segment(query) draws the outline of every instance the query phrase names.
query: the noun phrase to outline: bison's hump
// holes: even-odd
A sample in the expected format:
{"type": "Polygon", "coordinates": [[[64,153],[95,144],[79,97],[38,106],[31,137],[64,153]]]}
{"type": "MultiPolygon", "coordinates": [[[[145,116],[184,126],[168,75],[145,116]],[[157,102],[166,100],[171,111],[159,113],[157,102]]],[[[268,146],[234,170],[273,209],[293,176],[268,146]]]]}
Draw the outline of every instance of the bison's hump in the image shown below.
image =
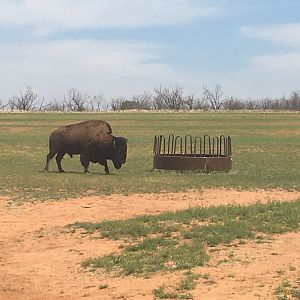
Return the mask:
{"type": "Polygon", "coordinates": [[[107,122],[99,120],[90,120],[59,127],[50,134],[49,142],[52,144],[57,144],[56,148],[59,147],[59,144],[64,145],[68,148],[75,144],[78,146],[83,145],[88,141],[97,144],[102,143],[106,144],[111,142],[112,136],[112,131],[111,127],[107,122]]]}
{"type": "Polygon", "coordinates": [[[75,129],[88,130],[95,129],[104,132],[108,134],[111,134],[112,132],[111,126],[107,122],[100,120],[87,120],[89,121],[84,121],[77,123],[71,124],[64,127],[67,129],[75,129]]]}

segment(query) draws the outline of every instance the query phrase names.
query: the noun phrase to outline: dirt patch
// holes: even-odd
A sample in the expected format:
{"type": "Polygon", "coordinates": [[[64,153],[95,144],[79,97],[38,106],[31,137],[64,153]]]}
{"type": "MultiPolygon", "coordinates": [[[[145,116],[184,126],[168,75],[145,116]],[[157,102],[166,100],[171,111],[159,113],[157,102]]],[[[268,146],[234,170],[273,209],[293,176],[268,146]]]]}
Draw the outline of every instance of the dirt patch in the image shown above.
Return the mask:
{"type": "MultiPolygon", "coordinates": [[[[67,232],[63,227],[68,224],[78,221],[98,221],[108,219],[121,219],[143,214],[154,214],[169,210],[177,210],[197,206],[205,206],[225,204],[239,204],[244,205],[257,202],[265,203],[272,200],[291,201],[300,198],[300,192],[278,190],[262,191],[204,190],[181,193],[147,194],[125,196],[118,195],[90,197],[33,204],[25,204],[21,206],[7,206],[7,198],[0,198],[0,299],[80,299],[84,296],[88,299],[153,299],[152,290],[162,284],[171,285],[182,276],[180,272],[155,276],[147,279],[130,277],[118,278],[110,278],[107,274],[87,272],[81,268],[80,263],[84,258],[93,257],[117,251],[119,246],[119,242],[92,239],[84,234],[67,232]]],[[[260,244],[250,242],[244,245],[208,249],[212,258],[207,266],[195,269],[197,273],[207,274],[209,279],[201,279],[194,293],[195,299],[218,299],[272,299],[275,288],[282,282],[283,278],[293,278],[300,277],[300,233],[290,233],[274,237],[274,241],[260,244]]]]}

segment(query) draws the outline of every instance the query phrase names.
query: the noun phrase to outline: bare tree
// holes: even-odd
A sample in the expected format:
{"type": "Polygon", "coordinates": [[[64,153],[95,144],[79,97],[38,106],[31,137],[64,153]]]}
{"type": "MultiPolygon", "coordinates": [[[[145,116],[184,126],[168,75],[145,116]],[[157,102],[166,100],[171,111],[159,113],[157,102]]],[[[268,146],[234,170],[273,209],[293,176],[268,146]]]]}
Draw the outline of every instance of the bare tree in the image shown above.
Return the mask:
{"type": "Polygon", "coordinates": [[[38,110],[39,108],[39,112],[40,111],[46,110],[49,106],[49,103],[47,104],[48,103],[44,104],[45,98],[44,100],[44,96],[41,101],[38,110]]]}
{"type": "Polygon", "coordinates": [[[104,102],[104,96],[103,94],[99,94],[97,95],[92,97],[89,102],[90,106],[92,111],[101,111],[102,106],[104,102]]]}
{"type": "Polygon", "coordinates": [[[146,94],[148,93],[144,93],[141,95],[136,95],[134,96],[130,99],[129,100],[123,97],[120,97],[111,99],[111,108],[113,111],[128,110],[138,110],[143,109],[148,110],[152,109],[152,95],[146,94]]]}
{"type": "Polygon", "coordinates": [[[198,97],[195,99],[194,108],[194,109],[205,110],[209,110],[210,105],[209,104],[207,101],[207,100],[203,95],[202,97],[198,97]]]}
{"type": "Polygon", "coordinates": [[[1,105],[0,109],[2,110],[5,110],[7,106],[8,107],[9,107],[9,103],[5,103],[7,104],[2,104],[4,105],[0,104],[1,105]]]}
{"type": "Polygon", "coordinates": [[[210,90],[207,86],[203,86],[203,91],[204,99],[209,103],[211,108],[215,110],[219,110],[221,109],[223,105],[225,100],[223,98],[222,100],[223,94],[223,90],[220,84],[217,84],[213,90],[210,90]]]}
{"type": "Polygon", "coordinates": [[[259,101],[259,105],[260,109],[264,110],[268,110],[271,109],[272,104],[272,100],[268,98],[265,98],[259,101]]]}
{"type": "Polygon", "coordinates": [[[230,97],[229,99],[225,99],[223,106],[225,110],[241,110],[245,109],[245,102],[242,101],[242,100],[234,98],[235,97],[230,97]]]}
{"type": "Polygon", "coordinates": [[[181,87],[177,85],[174,89],[164,88],[161,87],[154,89],[155,94],[154,97],[154,105],[155,109],[165,109],[178,110],[184,106],[185,102],[185,100],[183,96],[183,92],[181,87]]]}
{"type": "Polygon", "coordinates": [[[139,110],[140,108],[140,103],[138,101],[130,100],[125,100],[123,101],[122,101],[120,106],[120,110],[139,110]]]}
{"type": "Polygon", "coordinates": [[[14,109],[27,111],[32,110],[34,109],[38,99],[38,94],[32,91],[31,87],[28,87],[23,93],[20,89],[20,96],[15,96],[11,99],[9,101],[9,105],[11,109],[14,109]]]}
{"type": "Polygon", "coordinates": [[[66,106],[65,102],[60,102],[58,101],[54,98],[48,105],[46,108],[47,110],[52,111],[64,111],[66,110],[66,106]]]}
{"type": "Polygon", "coordinates": [[[196,103],[194,95],[189,95],[187,96],[186,96],[184,100],[185,104],[189,110],[191,110],[195,108],[195,101],[196,103]]]}
{"type": "Polygon", "coordinates": [[[293,91],[290,98],[291,105],[291,109],[294,110],[295,110],[299,111],[300,109],[300,92],[298,91],[293,91]]]}
{"type": "Polygon", "coordinates": [[[195,109],[199,109],[208,110],[209,107],[208,106],[206,99],[203,97],[199,98],[198,96],[197,98],[193,95],[189,95],[184,98],[185,107],[189,110],[195,109]]]}
{"type": "Polygon", "coordinates": [[[245,102],[245,109],[249,110],[253,110],[257,109],[258,104],[256,100],[252,99],[247,99],[245,102]]]}
{"type": "Polygon", "coordinates": [[[139,95],[136,95],[132,97],[132,101],[136,102],[137,104],[137,109],[148,110],[154,109],[153,108],[153,95],[144,91],[143,94],[139,95]]]}
{"type": "Polygon", "coordinates": [[[120,111],[121,109],[122,103],[123,103],[127,100],[123,97],[119,97],[111,99],[111,109],[114,111],[120,111]]]}
{"type": "Polygon", "coordinates": [[[4,104],[0,98],[0,108],[1,110],[5,110],[7,106],[8,107],[9,107],[9,103],[8,102],[4,104]]]}
{"type": "Polygon", "coordinates": [[[75,111],[80,112],[87,110],[86,109],[87,102],[89,98],[87,95],[84,95],[79,92],[74,88],[72,88],[72,89],[68,91],[66,96],[64,96],[64,102],[67,110],[71,111],[75,111]]]}

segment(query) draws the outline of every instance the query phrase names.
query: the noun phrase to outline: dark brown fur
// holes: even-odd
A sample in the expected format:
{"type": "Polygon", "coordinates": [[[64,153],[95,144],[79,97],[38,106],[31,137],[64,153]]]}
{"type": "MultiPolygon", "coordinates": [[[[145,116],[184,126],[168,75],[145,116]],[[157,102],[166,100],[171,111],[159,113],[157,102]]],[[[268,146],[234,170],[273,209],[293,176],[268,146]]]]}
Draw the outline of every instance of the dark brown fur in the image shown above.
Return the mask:
{"type": "Polygon", "coordinates": [[[127,139],[113,136],[111,127],[107,122],[98,120],[91,120],[60,127],[52,132],[49,138],[49,153],[47,156],[46,163],[44,171],[48,171],[50,161],[56,154],[56,160],[59,172],[64,172],[61,166],[61,161],[64,155],[67,154],[71,156],[79,154],[81,163],[84,167],[84,173],[88,172],[88,167],[90,162],[99,163],[105,167],[105,172],[109,175],[109,170],[107,164],[107,159],[111,159],[113,161],[115,168],[120,168],[122,164],[126,162],[127,150],[127,139]]]}

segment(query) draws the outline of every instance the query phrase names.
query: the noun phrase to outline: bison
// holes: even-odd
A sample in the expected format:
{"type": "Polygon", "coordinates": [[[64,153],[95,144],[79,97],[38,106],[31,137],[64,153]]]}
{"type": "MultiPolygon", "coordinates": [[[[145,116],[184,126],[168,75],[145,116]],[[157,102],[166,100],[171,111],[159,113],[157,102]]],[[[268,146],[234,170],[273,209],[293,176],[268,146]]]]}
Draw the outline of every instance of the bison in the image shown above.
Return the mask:
{"type": "Polygon", "coordinates": [[[115,168],[119,170],[126,161],[127,153],[127,139],[123,137],[117,137],[113,136],[111,127],[107,122],[99,120],[91,120],[60,127],[52,132],[49,138],[49,152],[47,156],[46,163],[44,171],[48,171],[50,161],[56,154],[56,159],[58,170],[62,174],[64,171],[61,165],[61,161],[65,154],[67,154],[71,157],[74,155],[80,154],[80,159],[81,163],[84,168],[84,173],[88,173],[89,162],[102,164],[105,168],[105,173],[109,175],[109,169],[107,164],[107,160],[112,160],[115,168]]]}

